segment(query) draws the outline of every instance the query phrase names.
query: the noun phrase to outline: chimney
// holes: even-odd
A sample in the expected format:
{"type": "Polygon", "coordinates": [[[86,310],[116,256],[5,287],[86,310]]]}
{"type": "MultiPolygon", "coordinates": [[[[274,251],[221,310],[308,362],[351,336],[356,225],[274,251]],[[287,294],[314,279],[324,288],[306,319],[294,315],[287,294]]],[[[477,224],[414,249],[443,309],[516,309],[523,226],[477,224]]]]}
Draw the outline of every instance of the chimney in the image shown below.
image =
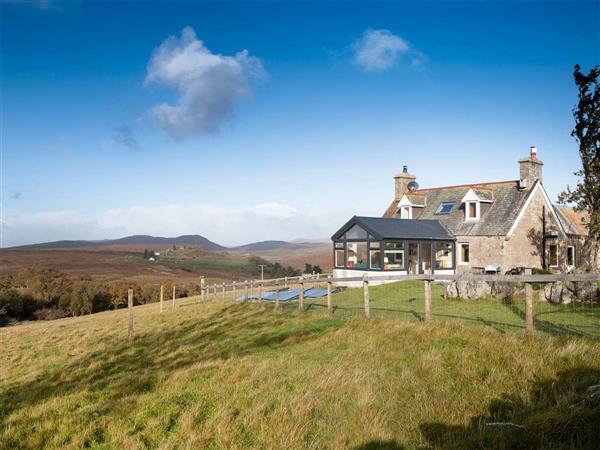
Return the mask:
{"type": "Polygon", "coordinates": [[[409,190],[408,187],[409,183],[416,180],[416,177],[412,175],[408,172],[408,167],[403,165],[403,172],[395,176],[394,175],[395,185],[395,199],[400,200],[405,193],[409,190]]]}
{"type": "Polygon", "coordinates": [[[537,158],[537,148],[533,145],[530,149],[529,157],[525,158],[519,160],[520,172],[520,186],[524,189],[529,189],[532,187],[536,180],[542,181],[542,174],[543,162],[537,158]]]}

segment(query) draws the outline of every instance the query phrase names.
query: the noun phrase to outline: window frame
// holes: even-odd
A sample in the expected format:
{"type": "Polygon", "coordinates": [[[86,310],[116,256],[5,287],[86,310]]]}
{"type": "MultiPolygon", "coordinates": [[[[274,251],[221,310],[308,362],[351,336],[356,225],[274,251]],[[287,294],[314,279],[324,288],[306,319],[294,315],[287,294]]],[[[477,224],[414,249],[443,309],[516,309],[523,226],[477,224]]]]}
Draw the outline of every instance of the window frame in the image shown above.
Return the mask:
{"type": "Polygon", "coordinates": [[[465,203],[465,221],[478,221],[480,217],[480,202],[476,201],[468,201],[466,202],[465,203]],[[470,214],[471,210],[471,205],[475,205],[475,216],[471,216],[470,214]]]}
{"type": "Polygon", "coordinates": [[[435,214],[443,215],[447,215],[451,213],[454,208],[456,204],[455,202],[441,202],[435,214]],[[443,212],[443,208],[448,205],[450,205],[450,210],[446,211],[448,212],[443,212]]]}
{"type": "Polygon", "coordinates": [[[402,205],[404,206],[400,206],[400,219],[412,219],[412,207],[409,205],[402,205]],[[406,217],[404,217],[404,213],[406,212],[406,217]]]}
{"type": "Polygon", "coordinates": [[[458,265],[465,266],[471,265],[470,264],[470,243],[468,242],[459,242],[457,243],[458,251],[458,265]],[[463,246],[466,246],[468,250],[468,260],[464,262],[463,246]]]}
{"type": "Polygon", "coordinates": [[[548,245],[548,267],[551,268],[558,268],[560,267],[559,254],[559,246],[560,245],[551,243],[549,244],[548,245]],[[552,252],[551,250],[553,247],[556,248],[556,264],[552,264],[552,252]]]}
{"type": "Polygon", "coordinates": [[[568,268],[572,268],[576,266],[576,249],[575,245],[568,245],[567,248],[567,266],[568,268]],[[572,260],[572,264],[569,264],[569,252],[571,249],[572,260]]]}

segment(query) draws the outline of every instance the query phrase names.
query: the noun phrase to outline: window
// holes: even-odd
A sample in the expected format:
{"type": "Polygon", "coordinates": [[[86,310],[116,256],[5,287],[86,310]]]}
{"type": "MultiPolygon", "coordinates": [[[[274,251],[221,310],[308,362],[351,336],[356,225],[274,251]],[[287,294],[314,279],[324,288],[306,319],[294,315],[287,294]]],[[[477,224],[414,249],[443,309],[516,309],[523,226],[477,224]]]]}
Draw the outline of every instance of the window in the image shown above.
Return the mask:
{"type": "Polygon", "coordinates": [[[381,269],[381,259],[380,242],[376,241],[370,241],[369,246],[370,269],[381,269]]]}
{"type": "Polygon", "coordinates": [[[362,269],[368,269],[367,254],[367,245],[366,241],[364,242],[347,242],[347,268],[362,269]]]}
{"type": "Polygon", "coordinates": [[[460,250],[459,253],[460,257],[459,262],[462,265],[468,265],[470,261],[470,253],[469,244],[467,243],[462,243],[458,245],[460,250]]]}
{"type": "Polygon", "coordinates": [[[385,243],[384,250],[384,270],[404,270],[404,242],[389,242],[385,243]]]}
{"type": "Polygon", "coordinates": [[[370,268],[373,269],[380,269],[381,267],[381,254],[380,250],[370,250],[370,268]]]}
{"type": "Polygon", "coordinates": [[[400,210],[400,218],[403,219],[410,219],[412,218],[412,214],[411,207],[409,206],[402,206],[400,210]]]}
{"type": "Polygon", "coordinates": [[[465,209],[466,219],[469,220],[477,220],[479,217],[479,206],[478,202],[467,202],[465,205],[465,209]]]}
{"type": "Polygon", "coordinates": [[[344,266],[344,251],[342,248],[341,250],[337,249],[335,251],[335,267],[338,268],[343,268],[344,266]]]}
{"type": "Polygon", "coordinates": [[[555,244],[551,244],[550,246],[549,244],[548,260],[550,268],[551,267],[558,267],[558,246],[555,244]]]}
{"type": "Polygon", "coordinates": [[[362,239],[366,240],[367,239],[367,235],[366,231],[359,226],[357,225],[353,225],[346,233],[346,239],[362,239]]]}
{"type": "Polygon", "coordinates": [[[441,203],[436,213],[437,214],[449,214],[453,208],[454,207],[454,203],[450,202],[444,202],[442,203],[441,203]]]}
{"type": "Polygon", "coordinates": [[[568,246],[567,249],[567,265],[570,267],[574,267],[575,265],[575,247],[573,246],[568,246]]]}
{"type": "Polygon", "coordinates": [[[436,244],[435,263],[435,269],[451,269],[453,266],[453,247],[452,243],[446,242],[439,242],[436,244]]]}
{"type": "Polygon", "coordinates": [[[335,242],[335,248],[338,249],[343,249],[344,247],[344,243],[342,242],[335,242]]]}

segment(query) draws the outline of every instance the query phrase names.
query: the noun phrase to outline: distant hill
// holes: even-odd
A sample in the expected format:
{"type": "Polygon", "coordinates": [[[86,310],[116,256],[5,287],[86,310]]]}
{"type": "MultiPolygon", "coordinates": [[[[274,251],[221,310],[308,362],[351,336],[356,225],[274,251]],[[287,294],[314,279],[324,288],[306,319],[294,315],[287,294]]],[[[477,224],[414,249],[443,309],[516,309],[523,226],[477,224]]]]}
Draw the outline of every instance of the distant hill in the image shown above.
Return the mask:
{"type": "Polygon", "coordinates": [[[39,250],[48,249],[69,249],[94,246],[93,247],[110,245],[127,244],[160,245],[184,245],[197,246],[210,251],[220,251],[228,249],[200,235],[185,235],[171,238],[146,235],[134,235],[116,239],[110,239],[98,241],[74,240],[66,240],[12,247],[14,249],[35,249],[39,250]]]}
{"type": "Polygon", "coordinates": [[[275,240],[268,240],[259,242],[251,243],[236,247],[229,248],[230,250],[244,252],[259,252],[263,251],[286,250],[296,250],[310,248],[314,247],[317,244],[306,242],[291,242],[275,240]]]}
{"type": "Polygon", "coordinates": [[[281,250],[285,249],[292,250],[303,248],[302,244],[294,244],[290,242],[284,241],[263,241],[259,242],[252,242],[251,244],[241,245],[238,247],[231,247],[230,250],[241,252],[266,252],[274,250],[281,250]]]}
{"type": "Polygon", "coordinates": [[[217,251],[222,250],[226,250],[226,248],[200,235],[184,235],[170,238],[162,237],[156,237],[148,235],[135,235],[103,242],[110,242],[110,244],[133,244],[156,245],[189,245],[198,246],[208,250],[212,250],[217,251]]]}

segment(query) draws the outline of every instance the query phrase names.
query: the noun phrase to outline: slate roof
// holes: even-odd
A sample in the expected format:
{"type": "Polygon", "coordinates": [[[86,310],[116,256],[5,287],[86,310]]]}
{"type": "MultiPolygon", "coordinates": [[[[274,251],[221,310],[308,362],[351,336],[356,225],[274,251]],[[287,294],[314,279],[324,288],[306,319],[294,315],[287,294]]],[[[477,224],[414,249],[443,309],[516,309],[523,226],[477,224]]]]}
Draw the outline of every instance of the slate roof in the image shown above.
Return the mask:
{"type": "Polygon", "coordinates": [[[588,218],[586,213],[576,211],[572,208],[565,206],[560,206],[554,205],[554,209],[566,233],[571,235],[586,236],[588,235],[588,231],[584,221],[588,218]]]}
{"type": "MultiPolygon", "coordinates": [[[[518,180],[500,181],[502,182],[483,183],[416,190],[411,192],[411,195],[422,195],[426,197],[425,208],[413,208],[413,219],[438,220],[455,236],[503,236],[507,234],[530,193],[534,190],[535,184],[526,190],[518,190],[518,180]],[[481,213],[480,220],[476,222],[465,222],[464,205],[460,202],[471,187],[481,199],[492,200],[492,203],[481,203],[481,213]],[[441,203],[454,203],[455,205],[449,214],[436,214],[441,203]]],[[[399,217],[398,205],[399,199],[395,199],[383,216],[389,218],[399,217]]]]}
{"type": "Polygon", "coordinates": [[[394,218],[368,217],[354,216],[332,236],[332,240],[340,239],[345,232],[354,225],[357,224],[378,240],[387,239],[410,239],[433,240],[454,240],[454,238],[444,226],[437,220],[414,220],[394,218]]]}

